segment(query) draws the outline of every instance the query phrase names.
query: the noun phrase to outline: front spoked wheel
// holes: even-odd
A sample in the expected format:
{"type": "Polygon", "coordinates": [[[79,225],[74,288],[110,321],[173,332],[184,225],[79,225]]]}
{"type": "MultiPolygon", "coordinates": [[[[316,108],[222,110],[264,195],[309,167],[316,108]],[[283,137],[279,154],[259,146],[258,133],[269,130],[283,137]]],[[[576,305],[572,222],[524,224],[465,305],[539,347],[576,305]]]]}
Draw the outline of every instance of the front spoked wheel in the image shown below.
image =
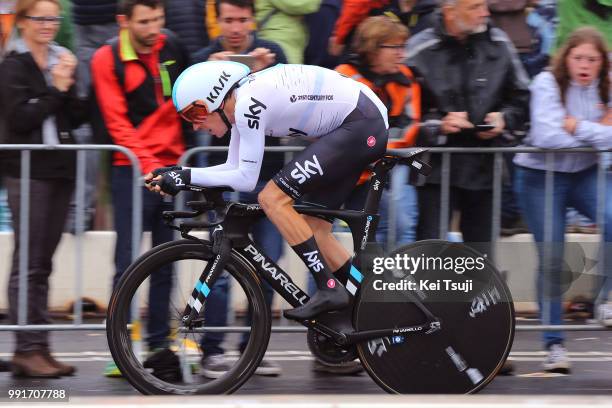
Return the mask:
{"type": "Polygon", "coordinates": [[[182,315],[197,282],[208,263],[213,261],[214,257],[209,243],[205,245],[189,240],[182,240],[161,245],[152,249],[133,263],[124,274],[111,298],[107,320],[107,336],[111,353],[116,364],[130,383],[143,394],[214,394],[231,393],[240,387],[254,372],[264,355],[268,344],[271,320],[262,290],[255,272],[238,257],[232,254],[222,274],[213,285],[204,303],[201,322],[194,328],[188,329],[182,325],[182,315]],[[248,340],[242,337],[242,333],[202,333],[203,329],[213,326],[225,326],[246,326],[251,330],[248,340]],[[209,370],[201,366],[203,358],[218,353],[225,348],[224,366],[209,370]],[[232,304],[238,316],[236,322],[229,322],[219,318],[232,304]],[[166,307],[160,287],[173,283],[166,307]],[[160,333],[164,348],[150,351],[146,343],[159,342],[160,333]],[[251,321],[246,316],[250,309],[251,321]]]}
{"type": "Polygon", "coordinates": [[[507,358],[514,338],[515,316],[513,301],[509,289],[490,260],[466,245],[437,240],[427,240],[418,242],[398,249],[388,256],[392,261],[374,261],[373,270],[364,279],[356,305],[354,318],[357,331],[414,326],[428,321],[426,314],[416,304],[417,298],[441,324],[416,332],[398,331],[392,336],[360,343],[356,348],[366,371],[382,388],[391,393],[474,393],[481,389],[493,379],[507,358]]]}

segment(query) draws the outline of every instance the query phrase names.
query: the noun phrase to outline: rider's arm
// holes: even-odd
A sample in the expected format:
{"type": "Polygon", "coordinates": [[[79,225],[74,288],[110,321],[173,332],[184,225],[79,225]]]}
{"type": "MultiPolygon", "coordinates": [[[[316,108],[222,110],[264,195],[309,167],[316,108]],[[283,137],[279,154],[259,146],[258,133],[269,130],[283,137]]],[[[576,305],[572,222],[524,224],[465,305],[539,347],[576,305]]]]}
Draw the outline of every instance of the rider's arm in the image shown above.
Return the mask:
{"type": "Polygon", "coordinates": [[[247,128],[242,131],[234,126],[232,129],[227,161],[223,164],[207,168],[191,168],[191,183],[197,185],[206,187],[223,186],[228,186],[237,191],[252,191],[256,186],[259,175],[264,150],[265,138],[263,132],[256,132],[252,131],[247,128]]]}

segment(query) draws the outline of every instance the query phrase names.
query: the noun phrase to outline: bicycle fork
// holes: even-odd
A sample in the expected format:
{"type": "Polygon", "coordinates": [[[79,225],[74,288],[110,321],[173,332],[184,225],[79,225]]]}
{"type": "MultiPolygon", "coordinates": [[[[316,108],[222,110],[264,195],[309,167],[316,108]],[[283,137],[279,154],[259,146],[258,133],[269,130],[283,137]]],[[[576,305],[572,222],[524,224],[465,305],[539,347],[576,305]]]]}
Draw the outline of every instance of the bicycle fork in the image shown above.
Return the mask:
{"type": "Polygon", "coordinates": [[[211,235],[211,239],[213,244],[212,249],[214,256],[213,260],[208,263],[197,282],[183,313],[182,322],[185,327],[192,327],[202,312],[205,301],[209,294],[214,283],[222,272],[229,258],[231,251],[231,239],[224,237],[223,228],[220,224],[214,230],[211,235]]]}

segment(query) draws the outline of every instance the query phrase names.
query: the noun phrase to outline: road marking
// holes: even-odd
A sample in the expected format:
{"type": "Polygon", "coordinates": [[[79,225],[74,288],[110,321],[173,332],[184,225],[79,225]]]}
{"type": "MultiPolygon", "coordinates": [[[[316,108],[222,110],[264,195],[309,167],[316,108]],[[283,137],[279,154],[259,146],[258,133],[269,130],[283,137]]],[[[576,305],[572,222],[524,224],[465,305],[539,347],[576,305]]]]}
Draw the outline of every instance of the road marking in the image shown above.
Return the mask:
{"type": "MultiPolygon", "coordinates": [[[[61,352],[53,353],[55,357],[59,358],[67,362],[94,362],[99,361],[106,362],[111,360],[111,354],[107,351],[84,351],[80,352],[61,352]]],[[[314,360],[314,356],[309,351],[301,350],[285,350],[283,351],[266,351],[266,359],[274,361],[310,361],[314,360]]],[[[585,352],[567,352],[569,360],[573,362],[612,362],[612,352],[587,351],[585,352]]],[[[547,355],[546,351],[517,351],[510,353],[509,359],[516,362],[539,362],[544,360],[547,355]]],[[[230,360],[237,360],[240,354],[237,350],[225,352],[226,357],[230,360]]],[[[200,356],[199,352],[187,349],[187,355],[194,358],[200,356]]],[[[0,358],[11,358],[13,353],[0,353],[0,358]]]]}

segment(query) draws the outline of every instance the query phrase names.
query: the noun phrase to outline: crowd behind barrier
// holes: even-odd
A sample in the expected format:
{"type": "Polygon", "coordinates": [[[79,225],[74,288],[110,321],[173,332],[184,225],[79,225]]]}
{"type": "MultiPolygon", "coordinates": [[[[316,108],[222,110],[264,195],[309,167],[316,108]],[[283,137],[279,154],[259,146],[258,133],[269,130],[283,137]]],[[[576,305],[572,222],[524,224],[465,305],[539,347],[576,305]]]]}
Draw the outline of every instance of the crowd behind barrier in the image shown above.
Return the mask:
{"type": "MultiPolygon", "coordinates": [[[[465,241],[494,243],[504,230],[521,230],[526,220],[538,241],[559,241],[550,231],[565,222],[565,210],[553,220],[552,180],[563,181],[565,169],[542,173],[545,217],[532,218],[519,185],[513,193],[514,172],[524,181],[534,150],[498,146],[517,146],[526,141],[536,147],[555,148],[590,146],[607,151],[612,104],[602,91],[608,89],[606,55],[612,38],[611,7],[603,0],[585,0],[580,2],[479,0],[376,0],[302,0],[298,1],[198,0],[168,1],[163,8],[147,2],[106,0],[0,0],[0,59],[3,72],[10,75],[0,100],[14,116],[0,119],[0,143],[14,143],[0,146],[0,174],[9,177],[0,183],[0,231],[12,229],[7,201],[20,202],[18,241],[13,275],[19,272],[18,322],[23,328],[28,256],[28,184],[17,179],[30,173],[32,188],[40,192],[39,179],[50,187],[49,174],[61,175],[60,187],[75,194],[60,211],[67,213],[65,229],[80,235],[84,230],[110,226],[107,201],[113,201],[116,242],[114,285],[134,256],[143,225],[154,230],[153,245],[172,239],[163,229],[159,215],[171,204],[134,183],[156,167],[170,166],[217,143],[206,132],[195,132],[177,116],[169,92],[181,70],[198,61],[230,59],[230,54],[251,54],[255,72],[278,62],[317,64],[338,70],[371,87],[389,109],[389,122],[402,143],[390,143],[388,147],[434,146],[427,159],[434,165],[434,175],[428,180],[406,180],[409,176],[398,168],[386,196],[379,237],[389,248],[418,239],[448,236],[454,208],[463,215],[452,229],[461,231],[465,241]],[[572,67],[558,68],[574,57],[572,49],[579,49],[593,69],[601,53],[602,67],[586,87],[598,110],[584,110],[555,89],[555,81],[567,81],[572,67]],[[559,131],[569,142],[540,143],[537,138],[550,123],[538,127],[536,108],[546,103],[553,122],[563,122],[559,131]],[[588,25],[598,28],[605,43],[594,51],[580,46],[600,41],[580,39],[569,47],[578,27],[588,25]],[[45,98],[13,86],[23,80],[15,62],[20,61],[33,73],[27,85],[45,98]],[[50,24],[62,49],[47,39],[36,38],[36,27],[50,24]],[[527,140],[529,95],[538,105],[531,105],[531,124],[539,133],[527,140]],[[21,156],[6,154],[25,142],[58,146],[25,147],[21,156]],[[136,13],[151,23],[146,30],[130,24],[136,13]],[[529,84],[552,61],[549,83],[542,91],[543,73],[529,84]],[[567,51],[561,63],[550,58],[557,48],[567,51]],[[491,124],[494,128],[478,132],[468,129],[474,124],[491,124]],[[115,151],[112,163],[97,150],[115,151]],[[586,129],[582,119],[603,126],[586,129]],[[103,149],[90,143],[118,143],[103,149]],[[48,57],[41,49],[48,47],[49,65],[40,62],[48,57]],[[549,92],[545,99],[537,99],[538,92],[549,92]],[[488,73],[478,70],[487,60],[488,73]],[[72,105],[59,92],[71,95],[72,105]],[[502,182],[507,171],[510,183],[502,182]],[[385,26],[396,27],[385,33],[385,26]]],[[[589,183],[598,191],[586,200],[572,200],[581,214],[578,223],[606,227],[607,218],[606,165],[600,161],[598,170],[590,166],[589,183]]],[[[151,290],[150,315],[163,315],[170,279],[170,271],[151,290]]],[[[163,347],[168,328],[149,321],[149,349],[163,347]]],[[[57,243],[53,241],[42,258],[39,275],[51,273],[50,259],[57,243]]],[[[544,328],[559,323],[559,296],[555,296],[553,319],[543,319],[544,328]]],[[[563,343],[560,333],[544,334],[545,347],[563,343]]],[[[196,165],[215,164],[214,154],[189,161],[196,165]]],[[[357,192],[345,205],[358,207],[363,197],[357,192]]],[[[228,300],[219,294],[216,310],[226,310],[228,300]]],[[[77,293],[77,326],[82,323],[80,311],[81,293],[77,293]]],[[[46,374],[70,371],[70,366],[59,365],[46,374]]],[[[549,169],[561,155],[546,154],[549,169]]],[[[29,348],[48,349],[43,338],[29,348]]],[[[599,160],[590,149],[589,165],[599,160]]],[[[44,208],[48,199],[40,199],[35,204],[44,208]]],[[[603,318],[612,322],[612,307],[603,318]]],[[[287,152],[293,149],[283,146],[272,150],[287,152]]],[[[608,235],[600,241],[603,255],[608,235]]],[[[117,373],[116,367],[109,365],[107,373],[117,373]]],[[[54,224],[64,224],[63,214],[54,224]]]]}

